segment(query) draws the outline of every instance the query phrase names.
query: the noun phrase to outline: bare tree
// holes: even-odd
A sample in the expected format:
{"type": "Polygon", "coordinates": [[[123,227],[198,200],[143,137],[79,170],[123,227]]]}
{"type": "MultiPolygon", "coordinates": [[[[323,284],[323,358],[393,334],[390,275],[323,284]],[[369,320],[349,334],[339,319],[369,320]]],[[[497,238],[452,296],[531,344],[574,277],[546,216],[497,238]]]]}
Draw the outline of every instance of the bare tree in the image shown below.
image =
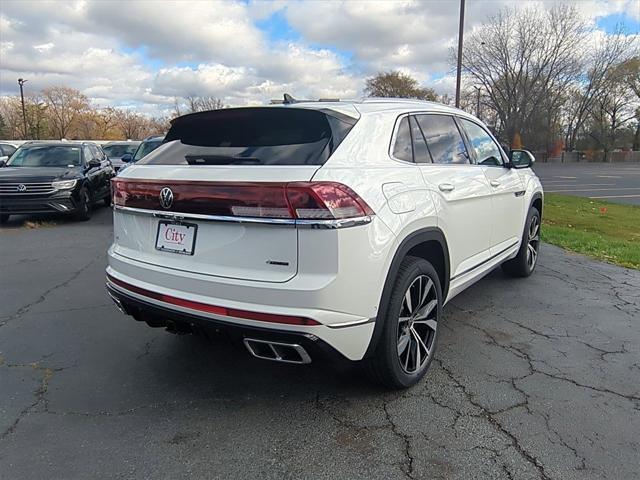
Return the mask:
{"type": "Polygon", "coordinates": [[[576,53],[576,49],[586,37],[587,25],[574,7],[555,6],[545,12],[532,8],[520,10],[506,8],[491,18],[481,27],[469,35],[463,54],[463,67],[466,75],[477,85],[481,85],[486,92],[487,102],[495,112],[504,130],[503,136],[511,143],[516,134],[522,134],[541,108],[557,111],[565,100],[568,88],[575,81],[583,67],[583,60],[576,53]]]}
{"type": "MultiPolygon", "coordinates": [[[[624,84],[633,92],[634,102],[636,105],[635,115],[636,123],[632,148],[634,150],[640,150],[640,55],[637,55],[621,63],[617,68],[617,75],[624,84]]],[[[640,43],[637,39],[633,45],[632,51],[639,51],[638,44],[640,43]]]]}
{"type": "Polygon", "coordinates": [[[42,94],[46,102],[49,113],[52,132],[53,136],[60,138],[67,138],[72,131],[82,113],[90,108],[89,102],[86,96],[81,93],[77,90],[67,87],[54,86],[43,90],[42,94]]]}
{"type": "Polygon", "coordinates": [[[118,109],[115,113],[115,122],[121,131],[125,139],[141,139],[146,132],[147,126],[147,119],[142,115],[131,110],[123,109],[118,109]]]}
{"type": "Polygon", "coordinates": [[[25,106],[28,128],[28,135],[30,139],[44,139],[49,137],[50,131],[50,116],[47,104],[44,98],[39,94],[31,94],[25,98],[25,106]]]}
{"type": "Polygon", "coordinates": [[[418,81],[412,77],[399,71],[391,71],[387,72],[381,72],[372,77],[366,79],[365,93],[367,96],[380,97],[390,97],[411,98],[435,101],[437,100],[437,96],[434,90],[427,88],[420,87],[418,81]]]}
{"type": "Polygon", "coordinates": [[[186,98],[188,109],[190,113],[195,112],[203,111],[214,110],[225,108],[224,102],[220,99],[215,97],[207,96],[188,96],[186,98]]]}
{"type": "Polygon", "coordinates": [[[8,139],[19,139],[23,138],[22,111],[21,109],[20,96],[8,96],[6,97],[0,97],[0,113],[6,124],[5,129],[8,139]]]}
{"type": "Polygon", "coordinates": [[[621,30],[614,34],[607,36],[592,49],[587,50],[587,67],[585,72],[569,93],[570,99],[567,103],[565,122],[566,126],[565,147],[568,152],[575,149],[577,138],[595,102],[611,84],[614,78],[611,74],[612,69],[617,68],[617,66],[630,60],[634,39],[630,36],[626,36],[621,30]]]}
{"type": "Polygon", "coordinates": [[[621,75],[619,69],[613,69],[608,73],[611,78],[607,80],[608,87],[597,96],[589,109],[592,121],[589,135],[595,140],[605,153],[605,159],[612,150],[619,147],[618,142],[622,133],[632,119],[636,118],[637,103],[634,102],[634,91],[621,75]]]}

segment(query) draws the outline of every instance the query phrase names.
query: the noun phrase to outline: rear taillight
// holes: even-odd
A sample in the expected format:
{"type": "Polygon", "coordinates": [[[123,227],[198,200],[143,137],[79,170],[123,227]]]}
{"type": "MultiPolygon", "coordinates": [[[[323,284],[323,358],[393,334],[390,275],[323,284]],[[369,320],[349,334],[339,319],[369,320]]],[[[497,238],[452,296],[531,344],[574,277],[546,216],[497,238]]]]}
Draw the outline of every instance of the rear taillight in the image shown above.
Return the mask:
{"type": "Polygon", "coordinates": [[[373,215],[373,211],[355,192],[345,185],[335,182],[301,182],[297,183],[289,183],[286,188],[288,202],[295,219],[345,219],[373,215]]]}
{"type": "Polygon", "coordinates": [[[221,216],[311,220],[337,220],[369,216],[374,214],[366,202],[347,186],[336,182],[292,182],[286,183],[260,182],[187,182],[175,181],[164,183],[156,181],[124,179],[114,179],[112,183],[113,201],[116,206],[221,216]],[[160,203],[160,191],[167,186],[172,191],[172,201],[170,205],[160,203]]]}

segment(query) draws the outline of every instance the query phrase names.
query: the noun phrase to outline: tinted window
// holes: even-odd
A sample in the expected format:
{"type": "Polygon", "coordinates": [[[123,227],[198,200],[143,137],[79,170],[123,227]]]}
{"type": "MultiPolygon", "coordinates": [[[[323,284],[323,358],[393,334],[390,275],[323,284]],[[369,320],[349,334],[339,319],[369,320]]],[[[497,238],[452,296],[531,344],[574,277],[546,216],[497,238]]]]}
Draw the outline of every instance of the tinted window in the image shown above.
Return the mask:
{"type": "Polygon", "coordinates": [[[13,156],[8,160],[7,165],[14,167],[55,167],[80,166],[80,147],[76,146],[50,146],[32,146],[19,148],[13,156]]]}
{"type": "Polygon", "coordinates": [[[148,141],[144,141],[137,149],[134,156],[133,161],[136,161],[141,159],[150,153],[157,148],[162,144],[162,140],[150,140],[148,141]]]}
{"type": "Polygon", "coordinates": [[[256,107],[216,110],[187,115],[175,119],[164,141],[163,154],[152,155],[142,163],[159,164],[221,165],[320,165],[324,163],[355,123],[354,119],[323,111],[289,107],[256,107]]]}
{"type": "Polygon", "coordinates": [[[397,129],[395,141],[392,155],[397,159],[409,162],[413,162],[413,157],[412,142],[409,124],[409,119],[405,116],[400,122],[397,129]]]}
{"type": "Polygon", "coordinates": [[[469,163],[468,156],[464,142],[452,116],[438,115],[417,115],[418,122],[426,140],[433,162],[441,164],[462,164],[469,163]]]}
{"type": "Polygon", "coordinates": [[[105,153],[108,157],[117,158],[122,157],[123,155],[128,153],[133,154],[136,149],[138,144],[134,143],[129,144],[119,144],[103,146],[102,148],[105,153]]]}
{"type": "Polygon", "coordinates": [[[102,161],[103,157],[97,146],[93,145],[89,145],[89,150],[90,148],[92,158],[99,159],[97,160],[102,161]]]}
{"type": "Polygon", "coordinates": [[[3,156],[11,156],[16,150],[16,148],[10,145],[4,144],[0,146],[0,150],[3,156]]]}
{"type": "Polygon", "coordinates": [[[477,163],[481,165],[488,165],[501,166],[503,163],[500,149],[497,145],[484,129],[475,123],[467,120],[459,118],[460,123],[466,132],[470,143],[475,153],[477,163]]]}
{"type": "Polygon", "coordinates": [[[425,140],[416,120],[414,116],[410,118],[411,129],[411,133],[413,144],[414,159],[416,163],[431,163],[431,158],[425,140]]]}

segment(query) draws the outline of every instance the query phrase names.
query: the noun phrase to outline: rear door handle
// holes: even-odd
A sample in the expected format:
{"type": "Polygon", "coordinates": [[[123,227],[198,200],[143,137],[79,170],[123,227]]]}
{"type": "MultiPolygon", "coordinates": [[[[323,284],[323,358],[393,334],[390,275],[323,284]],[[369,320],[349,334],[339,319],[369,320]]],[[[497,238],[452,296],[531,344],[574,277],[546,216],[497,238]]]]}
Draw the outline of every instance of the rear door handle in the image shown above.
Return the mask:
{"type": "Polygon", "coordinates": [[[496,180],[491,180],[490,183],[491,186],[496,187],[500,186],[500,182],[496,180]]]}
{"type": "Polygon", "coordinates": [[[453,191],[455,187],[452,184],[448,183],[441,183],[443,184],[439,184],[438,187],[441,191],[446,192],[453,191]]]}

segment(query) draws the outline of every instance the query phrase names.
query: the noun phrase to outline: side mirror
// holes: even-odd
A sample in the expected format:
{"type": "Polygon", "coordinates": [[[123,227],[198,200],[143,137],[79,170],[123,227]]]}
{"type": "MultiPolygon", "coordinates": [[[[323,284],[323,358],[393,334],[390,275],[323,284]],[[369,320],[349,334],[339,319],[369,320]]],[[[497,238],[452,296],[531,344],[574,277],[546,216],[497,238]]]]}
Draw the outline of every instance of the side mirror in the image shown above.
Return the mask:
{"type": "Polygon", "coordinates": [[[101,165],[100,159],[94,158],[90,160],[89,161],[87,165],[90,168],[100,167],[101,165]]]}
{"type": "Polygon", "coordinates": [[[8,156],[0,156],[0,168],[4,167],[9,158],[8,156]]]}
{"type": "Polygon", "coordinates": [[[129,163],[130,162],[133,160],[133,155],[130,153],[124,153],[126,154],[122,155],[121,160],[123,162],[129,163]]]}
{"type": "Polygon", "coordinates": [[[535,162],[535,158],[532,153],[527,150],[517,149],[510,151],[510,166],[517,169],[528,168],[532,166],[535,162]]]}

